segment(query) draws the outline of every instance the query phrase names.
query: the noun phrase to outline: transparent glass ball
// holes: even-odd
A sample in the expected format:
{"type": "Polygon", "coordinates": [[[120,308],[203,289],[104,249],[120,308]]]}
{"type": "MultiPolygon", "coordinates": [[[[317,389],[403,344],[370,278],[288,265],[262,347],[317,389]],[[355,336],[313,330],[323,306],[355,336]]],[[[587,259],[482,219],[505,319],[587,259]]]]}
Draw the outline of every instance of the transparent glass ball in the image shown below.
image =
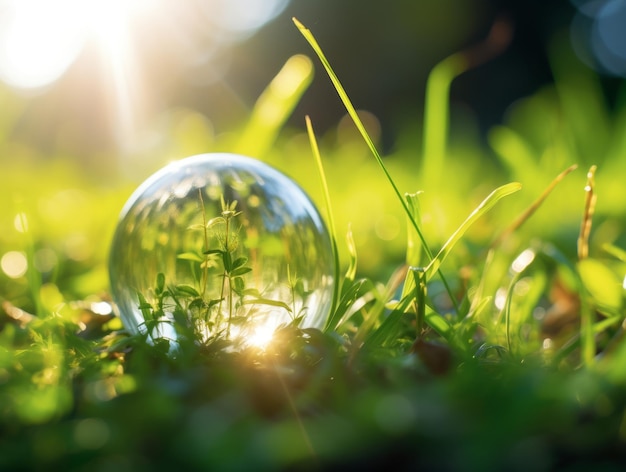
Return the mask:
{"type": "Polygon", "coordinates": [[[172,163],[155,173],[139,186],[124,206],[112,243],[109,264],[111,291],[124,325],[130,332],[147,334],[153,341],[157,339],[180,340],[182,336],[202,342],[214,337],[223,336],[251,345],[267,343],[276,328],[291,323],[304,327],[323,328],[328,317],[332,296],[334,265],[329,234],[315,206],[299,186],[279,171],[257,160],[235,154],[202,154],[172,163]]]}

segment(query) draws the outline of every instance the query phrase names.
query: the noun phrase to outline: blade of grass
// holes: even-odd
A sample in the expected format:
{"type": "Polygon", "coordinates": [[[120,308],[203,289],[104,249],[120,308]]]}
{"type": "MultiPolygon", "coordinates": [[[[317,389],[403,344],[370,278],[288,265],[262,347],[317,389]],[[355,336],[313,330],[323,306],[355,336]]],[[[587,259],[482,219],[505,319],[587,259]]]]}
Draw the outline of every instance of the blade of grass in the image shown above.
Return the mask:
{"type": "MultiPolygon", "coordinates": [[[[320,47],[310,30],[295,18],[291,19],[318,56],[348,113],[386,177],[409,219],[411,224],[417,232],[425,252],[429,259],[432,259],[432,254],[420,228],[411,212],[407,202],[402,196],[397,186],[388,171],[371,138],[365,128],[346,92],[320,47]]],[[[448,283],[443,274],[438,273],[450,297],[456,308],[457,303],[448,283]]]]}
{"type": "Polygon", "coordinates": [[[291,19],[317,55],[326,71],[348,113],[386,177],[393,189],[404,210],[407,214],[411,223],[417,232],[427,254],[431,258],[432,254],[420,229],[412,215],[406,202],[388,171],[382,159],[371,138],[367,132],[353,105],[346,92],[316,40],[308,28],[295,18],[291,19]]]}
{"type": "Polygon", "coordinates": [[[349,319],[350,315],[349,311],[355,307],[355,305],[359,300],[364,301],[368,293],[372,292],[375,288],[374,284],[368,279],[360,279],[350,284],[352,285],[344,285],[341,296],[341,298],[335,310],[331,313],[325,329],[326,332],[332,331],[337,329],[349,319]]]}
{"type": "MultiPolygon", "coordinates": [[[[356,332],[354,337],[353,346],[357,349],[362,346],[372,330],[375,329],[376,323],[381,319],[386,307],[387,300],[391,298],[407,275],[406,269],[403,265],[395,271],[390,278],[384,288],[380,290],[372,290],[371,293],[375,297],[374,302],[370,309],[365,313],[363,322],[356,332]]],[[[356,354],[356,349],[353,354],[356,354]]]]}
{"type": "Polygon", "coordinates": [[[425,269],[427,281],[437,271],[442,263],[455,245],[463,236],[466,232],[477,220],[491,209],[501,199],[521,189],[521,183],[513,182],[497,188],[481,202],[479,206],[470,214],[450,237],[443,246],[435,257],[431,261],[425,269]]]}
{"type": "MultiPolygon", "coordinates": [[[[595,175],[596,167],[594,164],[589,170],[587,176],[587,183],[585,187],[586,196],[584,212],[581,225],[580,234],[577,243],[578,255],[580,262],[588,257],[589,249],[589,239],[596,200],[595,187],[595,175]]],[[[590,304],[585,298],[581,296],[581,323],[580,327],[581,333],[581,354],[584,365],[591,366],[594,360],[596,349],[595,337],[593,332],[594,312],[590,304]]],[[[581,295],[584,289],[581,281],[581,295]]]]}
{"type": "Polygon", "coordinates": [[[328,186],[318,145],[310,118],[307,114],[305,121],[312,151],[316,161],[322,188],[330,232],[331,238],[331,245],[334,262],[334,278],[333,293],[330,314],[334,313],[340,298],[340,262],[337,244],[337,234],[333,214],[328,186]]]}
{"type": "Polygon", "coordinates": [[[592,219],[595,209],[596,198],[595,189],[595,176],[596,166],[592,165],[587,174],[587,183],[585,187],[586,197],[583,217],[581,225],[580,233],[577,244],[578,256],[580,260],[587,258],[589,251],[589,239],[592,223],[592,219]]]}
{"type": "MultiPolygon", "coordinates": [[[[415,233],[409,224],[407,231],[407,240],[406,263],[410,266],[416,267],[421,265],[422,251],[423,251],[419,241],[416,240],[415,233]]],[[[409,208],[415,220],[421,225],[421,215],[419,197],[422,192],[417,192],[415,193],[405,195],[409,208]]]]}
{"type": "Polygon", "coordinates": [[[509,226],[498,236],[490,246],[492,248],[496,247],[524,224],[538,209],[558,184],[560,182],[570,173],[579,167],[575,164],[566,169],[557,176],[534,202],[509,226]]]}
{"type": "Polygon", "coordinates": [[[351,225],[349,225],[348,230],[346,236],[346,241],[348,250],[350,257],[349,265],[345,275],[345,279],[350,282],[354,281],[356,277],[357,263],[357,257],[356,246],[353,235],[351,225]]]}
{"type": "Polygon", "coordinates": [[[366,348],[379,347],[384,345],[396,335],[398,324],[400,320],[413,301],[412,297],[409,296],[404,298],[385,318],[382,323],[367,336],[363,346],[366,348]]]}
{"type": "Polygon", "coordinates": [[[30,230],[27,216],[24,211],[19,211],[16,216],[16,220],[20,227],[19,231],[21,232],[24,238],[25,251],[27,264],[26,278],[28,287],[35,306],[35,315],[41,317],[47,316],[49,313],[44,304],[41,296],[42,280],[41,273],[36,269],[35,260],[35,245],[30,230]]]}
{"type": "Polygon", "coordinates": [[[611,244],[606,244],[602,245],[602,249],[611,255],[623,262],[626,262],[626,251],[622,249],[611,244]]]}
{"type": "Polygon", "coordinates": [[[426,297],[427,287],[425,275],[425,271],[421,268],[415,268],[411,270],[413,276],[415,288],[415,300],[414,298],[416,315],[416,337],[421,337],[424,329],[426,306],[426,297]]]}
{"type": "Polygon", "coordinates": [[[259,97],[253,109],[236,147],[236,152],[247,155],[263,155],[269,150],[279,132],[313,79],[313,62],[305,55],[294,55],[288,59],[282,68],[259,97]]]}
{"type": "Polygon", "coordinates": [[[494,23],[486,39],[479,43],[449,56],[437,64],[429,74],[426,86],[423,137],[423,178],[438,185],[445,162],[446,154],[446,146],[449,124],[449,90],[454,79],[466,71],[476,67],[492,59],[506,49],[512,37],[512,28],[509,22],[504,18],[499,18],[494,23]]]}

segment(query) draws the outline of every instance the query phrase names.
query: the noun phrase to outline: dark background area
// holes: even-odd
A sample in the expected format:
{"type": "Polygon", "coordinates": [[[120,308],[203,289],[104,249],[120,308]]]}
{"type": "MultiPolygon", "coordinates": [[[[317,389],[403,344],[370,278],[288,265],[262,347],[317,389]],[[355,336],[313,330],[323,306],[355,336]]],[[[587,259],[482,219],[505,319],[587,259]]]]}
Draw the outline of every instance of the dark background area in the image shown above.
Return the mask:
{"type": "MultiPolygon", "coordinates": [[[[251,102],[284,59],[294,53],[313,55],[289,19],[295,16],[313,32],[343,83],[355,106],[372,112],[381,120],[386,146],[395,140],[395,129],[406,120],[421,120],[426,79],[433,66],[449,55],[484,40],[495,20],[506,18],[513,29],[512,41],[504,52],[490,61],[464,73],[454,81],[451,90],[451,100],[466,105],[472,112],[482,131],[500,121],[505,110],[513,101],[532,92],[552,80],[547,54],[547,44],[556,32],[566,31],[575,9],[567,2],[523,1],[443,0],[374,2],[319,0],[315,1],[293,0],[283,14],[253,38],[242,45],[227,79],[237,90],[241,90],[251,102]],[[250,70],[259,71],[259,76],[268,78],[251,86],[248,80],[250,70]]],[[[311,115],[318,128],[326,129],[336,124],[345,112],[321,66],[316,62],[316,78],[292,117],[292,125],[301,125],[305,114],[311,115]]],[[[210,94],[203,98],[207,109],[211,109],[210,94]]]]}

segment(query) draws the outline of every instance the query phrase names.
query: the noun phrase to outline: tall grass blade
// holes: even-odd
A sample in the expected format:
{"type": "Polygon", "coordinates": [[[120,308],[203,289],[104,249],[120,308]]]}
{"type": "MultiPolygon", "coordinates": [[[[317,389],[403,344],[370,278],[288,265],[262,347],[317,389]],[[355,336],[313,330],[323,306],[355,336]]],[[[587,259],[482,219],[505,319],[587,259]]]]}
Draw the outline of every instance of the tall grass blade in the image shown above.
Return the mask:
{"type": "Polygon", "coordinates": [[[337,243],[337,235],[331,203],[330,195],[318,145],[310,118],[307,114],[305,118],[307,130],[313,154],[314,155],[320,177],[328,221],[331,238],[331,245],[334,262],[334,276],[333,295],[331,305],[331,313],[335,312],[340,296],[340,261],[337,243]]]}
{"type": "Polygon", "coordinates": [[[577,244],[578,256],[580,260],[584,259],[588,257],[589,249],[589,239],[592,223],[592,219],[595,209],[596,198],[595,187],[595,175],[596,167],[594,164],[589,170],[587,176],[587,183],[585,187],[586,197],[583,217],[579,236],[577,244]]]}
{"type": "Polygon", "coordinates": [[[348,113],[385,175],[408,217],[411,223],[415,229],[427,254],[432,258],[432,254],[428,248],[426,241],[417,223],[412,216],[407,204],[384,164],[382,159],[371,138],[365,128],[345,90],[310,30],[295,18],[292,18],[293,22],[316,53],[327,73],[348,113]]]}
{"type": "MultiPolygon", "coordinates": [[[[406,263],[410,266],[417,267],[422,265],[422,261],[423,249],[418,237],[411,226],[409,225],[407,229],[407,240],[406,263]]],[[[421,225],[421,215],[419,197],[422,192],[418,192],[411,194],[406,194],[405,196],[408,206],[413,218],[421,225]]]]}
{"type": "Polygon", "coordinates": [[[265,154],[269,150],[286,121],[313,79],[313,62],[305,55],[294,55],[287,60],[285,64],[259,97],[252,111],[249,119],[242,133],[235,150],[240,154],[260,156],[265,154]]]}
{"type": "Polygon", "coordinates": [[[49,313],[44,304],[41,295],[42,281],[42,277],[40,273],[36,268],[35,259],[35,245],[30,230],[27,216],[24,211],[19,211],[16,216],[16,220],[24,237],[24,250],[26,257],[27,266],[26,276],[28,287],[35,306],[35,315],[41,317],[48,315],[49,313]]]}
{"type": "MultiPolygon", "coordinates": [[[[367,132],[353,105],[339,80],[316,40],[310,31],[301,23],[295,18],[293,18],[294,23],[315,52],[322,63],[342,102],[347,111],[370,150],[386,177],[409,219],[419,238],[425,253],[431,261],[433,257],[433,255],[417,222],[410,211],[407,201],[403,198],[397,186],[388,171],[371,138],[367,132]]],[[[438,273],[449,295],[451,300],[455,300],[449,285],[443,274],[438,273]]]]}
{"type": "Polygon", "coordinates": [[[435,65],[428,77],[426,85],[423,138],[423,157],[422,178],[431,182],[438,186],[445,163],[449,124],[449,90],[454,79],[466,71],[492,59],[503,51],[508,45],[511,39],[512,27],[506,19],[500,18],[494,22],[487,38],[483,41],[451,55],[435,65]]]}

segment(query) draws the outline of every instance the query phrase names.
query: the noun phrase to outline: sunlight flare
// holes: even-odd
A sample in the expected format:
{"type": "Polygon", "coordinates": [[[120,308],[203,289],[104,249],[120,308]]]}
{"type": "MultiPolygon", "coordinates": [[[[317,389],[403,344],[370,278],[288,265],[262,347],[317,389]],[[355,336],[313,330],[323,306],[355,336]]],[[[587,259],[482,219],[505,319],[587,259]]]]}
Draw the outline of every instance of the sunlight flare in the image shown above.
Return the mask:
{"type": "Polygon", "coordinates": [[[271,323],[271,320],[266,320],[266,322],[258,325],[254,327],[251,334],[245,341],[247,345],[255,347],[262,349],[265,349],[273,339],[274,333],[276,328],[275,323],[271,323]]]}
{"type": "Polygon", "coordinates": [[[76,18],[83,9],[79,0],[65,0],[54,2],[42,0],[21,0],[6,2],[1,6],[0,35],[0,76],[7,84],[20,88],[38,88],[47,85],[60,77],[79,54],[85,38],[85,28],[82,22],[76,18]]]}

